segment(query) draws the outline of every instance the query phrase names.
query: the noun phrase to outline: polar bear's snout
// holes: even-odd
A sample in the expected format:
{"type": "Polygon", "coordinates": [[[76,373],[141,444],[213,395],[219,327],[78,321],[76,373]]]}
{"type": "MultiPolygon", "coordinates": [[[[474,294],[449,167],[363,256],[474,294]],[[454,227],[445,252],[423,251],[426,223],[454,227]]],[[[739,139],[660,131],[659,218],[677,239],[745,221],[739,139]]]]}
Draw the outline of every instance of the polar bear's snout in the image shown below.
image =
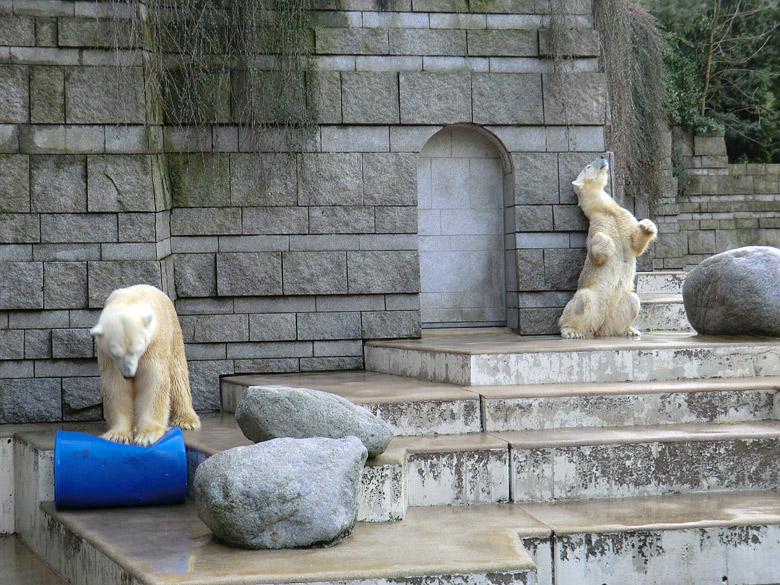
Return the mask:
{"type": "Polygon", "coordinates": [[[121,356],[114,360],[115,366],[123,377],[128,380],[134,378],[138,367],[138,360],[135,356],[129,355],[121,356]]]}
{"type": "Polygon", "coordinates": [[[599,164],[599,170],[603,169],[608,168],[609,164],[607,159],[605,157],[601,156],[597,161],[599,164]]]}

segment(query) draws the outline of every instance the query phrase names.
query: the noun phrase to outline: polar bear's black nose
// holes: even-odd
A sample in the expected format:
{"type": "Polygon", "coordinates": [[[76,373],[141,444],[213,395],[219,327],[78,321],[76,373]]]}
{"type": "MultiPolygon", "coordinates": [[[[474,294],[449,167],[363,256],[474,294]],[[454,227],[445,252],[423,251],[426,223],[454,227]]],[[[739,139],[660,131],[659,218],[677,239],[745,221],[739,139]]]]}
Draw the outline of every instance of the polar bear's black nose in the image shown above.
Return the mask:
{"type": "Polygon", "coordinates": [[[606,158],[602,156],[598,159],[600,163],[600,168],[604,169],[607,165],[608,167],[608,162],[606,158]]]}
{"type": "Polygon", "coordinates": [[[123,374],[123,378],[127,380],[131,380],[135,377],[133,376],[128,376],[123,374]]]}

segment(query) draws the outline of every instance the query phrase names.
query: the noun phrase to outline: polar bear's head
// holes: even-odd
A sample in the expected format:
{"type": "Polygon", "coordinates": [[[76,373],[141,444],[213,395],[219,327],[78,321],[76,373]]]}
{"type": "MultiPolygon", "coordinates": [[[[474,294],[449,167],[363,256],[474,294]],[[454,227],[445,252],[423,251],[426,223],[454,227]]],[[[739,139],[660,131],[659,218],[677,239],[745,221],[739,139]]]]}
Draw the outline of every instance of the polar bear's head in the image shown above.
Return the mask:
{"type": "Polygon", "coordinates": [[[572,183],[576,194],[580,196],[585,192],[599,192],[603,190],[608,181],[609,164],[606,158],[601,156],[583,169],[572,183]]]}
{"type": "Polygon", "coordinates": [[[146,351],[157,330],[157,318],[152,307],[144,303],[111,303],[106,306],[102,312],[96,326],[90,330],[91,335],[97,339],[99,348],[112,359],[116,368],[125,379],[135,378],[139,360],[146,351]]]}

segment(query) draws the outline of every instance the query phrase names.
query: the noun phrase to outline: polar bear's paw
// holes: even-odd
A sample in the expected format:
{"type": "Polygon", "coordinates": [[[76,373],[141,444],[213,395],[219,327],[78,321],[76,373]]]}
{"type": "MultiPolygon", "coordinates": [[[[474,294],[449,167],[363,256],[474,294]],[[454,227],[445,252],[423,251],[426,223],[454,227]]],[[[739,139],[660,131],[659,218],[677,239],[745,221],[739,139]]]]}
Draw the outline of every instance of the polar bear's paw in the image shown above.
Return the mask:
{"type": "Polygon", "coordinates": [[[655,224],[650,220],[648,219],[644,219],[638,222],[638,227],[649,235],[657,235],[657,228],[655,224]]]}
{"type": "Polygon", "coordinates": [[[171,421],[171,426],[175,426],[180,428],[183,430],[199,430],[201,426],[198,418],[196,417],[182,416],[171,421]]]}
{"type": "Polygon", "coordinates": [[[128,431],[126,432],[112,429],[102,435],[101,434],[101,438],[114,442],[118,443],[127,444],[132,444],[133,440],[132,433],[128,431]]]}
{"type": "Polygon", "coordinates": [[[153,444],[157,442],[164,434],[166,429],[157,429],[153,430],[149,430],[142,432],[136,432],[133,442],[135,445],[144,446],[148,446],[153,444]]]}
{"type": "Polygon", "coordinates": [[[641,333],[636,329],[632,327],[629,328],[629,329],[625,331],[623,335],[630,338],[637,338],[641,337],[641,333]]]}
{"type": "Polygon", "coordinates": [[[583,333],[569,328],[562,328],[561,333],[562,338],[567,339],[583,339],[587,336],[583,333]]]}

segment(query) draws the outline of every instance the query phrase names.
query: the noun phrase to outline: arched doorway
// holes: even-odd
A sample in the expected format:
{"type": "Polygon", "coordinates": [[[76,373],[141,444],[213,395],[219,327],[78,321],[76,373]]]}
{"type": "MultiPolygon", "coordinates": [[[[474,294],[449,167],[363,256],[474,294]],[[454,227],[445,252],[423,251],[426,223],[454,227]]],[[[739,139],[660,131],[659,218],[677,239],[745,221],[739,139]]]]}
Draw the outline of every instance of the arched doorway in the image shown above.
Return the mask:
{"type": "Polygon", "coordinates": [[[477,127],[457,125],[445,128],[430,138],[421,151],[418,160],[418,225],[421,274],[421,320],[424,327],[506,325],[504,209],[504,180],[508,163],[491,135],[477,127]]]}

